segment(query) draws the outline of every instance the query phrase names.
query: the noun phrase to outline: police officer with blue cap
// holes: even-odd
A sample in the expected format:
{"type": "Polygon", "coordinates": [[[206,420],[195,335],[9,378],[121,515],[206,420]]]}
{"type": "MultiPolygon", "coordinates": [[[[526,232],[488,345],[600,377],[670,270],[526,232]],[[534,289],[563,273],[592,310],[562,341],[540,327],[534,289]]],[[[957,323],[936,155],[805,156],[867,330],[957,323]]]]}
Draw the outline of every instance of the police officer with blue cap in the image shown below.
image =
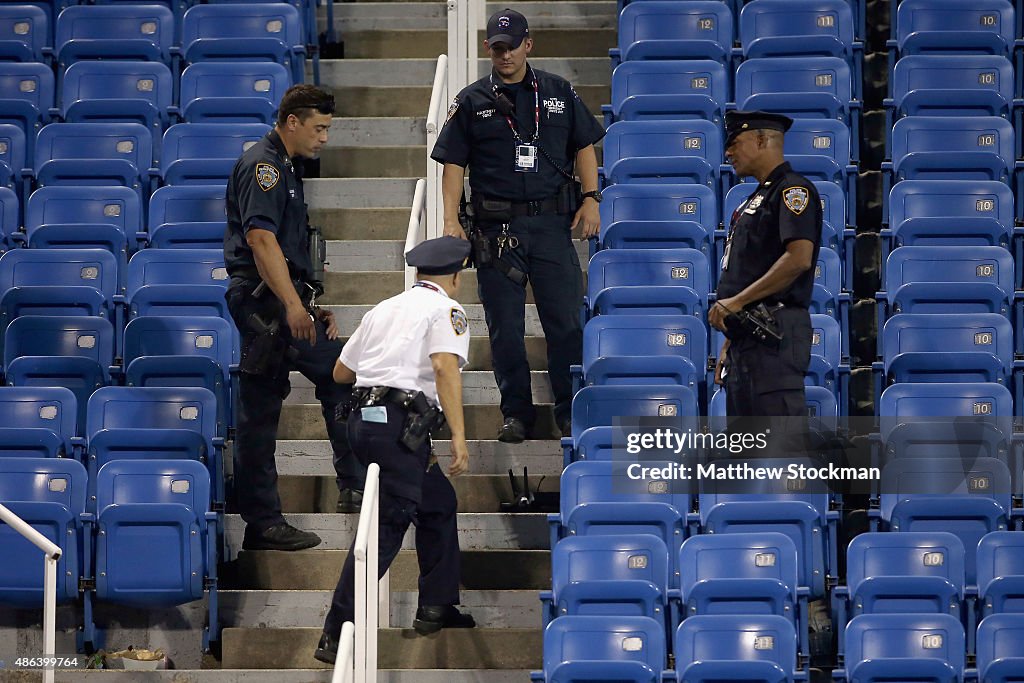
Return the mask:
{"type": "Polygon", "coordinates": [[[804,377],[810,363],[811,333],[809,309],[822,227],[822,204],[813,182],[794,172],[783,156],[783,137],[793,121],[784,115],[759,111],[733,111],[726,114],[725,155],[739,177],[753,176],[759,183],[732,216],[722,262],[716,303],[707,314],[711,325],[727,334],[716,366],[716,383],[726,385],[727,415],[741,417],[806,416],[804,377]],[[734,323],[737,315],[762,305],[782,338],[776,343],[768,343],[734,323]]]}
{"type": "MultiPolygon", "coordinates": [[[[410,523],[416,525],[416,546],[420,572],[418,609],[413,626],[419,634],[429,634],[445,628],[473,628],[476,621],[458,610],[461,563],[456,521],[457,503],[455,491],[432,455],[429,433],[447,421],[451,434],[451,461],[448,472],[453,477],[468,471],[469,455],[466,444],[460,371],[467,361],[470,340],[469,325],[464,309],[454,298],[471,248],[467,241],[448,236],[425,241],[406,254],[407,263],[417,269],[417,280],[412,288],[377,305],[367,313],[341,353],[333,371],[335,382],[354,383],[353,402],[348,406],[347,431],[354,451],[364,464],[376,463],[380,466],[379,571],[382,577],[396,557],[410,523]]],[[[354,553],[349,550],[314,658],[334,664],[343,623],[354,620],[354,553]]]]}
{"type": "Polygon", "coordinates": [[[524,440],[536,421],[525,342],[526,282],[530,281],[545,336],[556,423],[564,435],[569,431],[572,391],[570,365],[581,363],[582,337],[579,309],[582,299],[582,273],[570,232],[579,225],[585,238],[597,235],[600,227],[597,161],[594,146],[605,133],[566,79],[533,68],[526,62],[534,44],[525,16],[508,8],[489,17],[484,45],[492,61],[492,73],[463,89],[450,106],[447,121],[430,156],[443,165],[444,234],[466,239],[459,217],[465,170],[470,168],[471,207],[475,229],[473,236],[480,298],[484,306],[504,422],[497,439],[515,444],[524,440]]]}

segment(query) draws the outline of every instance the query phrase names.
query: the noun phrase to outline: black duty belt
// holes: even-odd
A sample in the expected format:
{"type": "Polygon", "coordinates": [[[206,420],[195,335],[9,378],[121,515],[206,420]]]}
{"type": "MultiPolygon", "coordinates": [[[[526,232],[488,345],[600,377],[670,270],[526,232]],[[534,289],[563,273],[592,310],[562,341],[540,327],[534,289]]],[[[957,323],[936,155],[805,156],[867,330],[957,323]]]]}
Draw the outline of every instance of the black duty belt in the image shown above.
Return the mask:
{"type": "Polygon", "coordinates": [[[530,216],[534,216],[558,213],[558,198],[556,196],[540,200],[517,202],[515,201],[511,202],[511,213],[513,217],[530,216]]]}
{"type": "Polygon", "coordinates": [[[409,391],[383,386],[374,387],[358,387],[353,390],[353,395],[356,407],[364,407],[381,405],[386,403],[405,408],[417,413],[426,412],[430,405],[422,391],[409,391]]]}

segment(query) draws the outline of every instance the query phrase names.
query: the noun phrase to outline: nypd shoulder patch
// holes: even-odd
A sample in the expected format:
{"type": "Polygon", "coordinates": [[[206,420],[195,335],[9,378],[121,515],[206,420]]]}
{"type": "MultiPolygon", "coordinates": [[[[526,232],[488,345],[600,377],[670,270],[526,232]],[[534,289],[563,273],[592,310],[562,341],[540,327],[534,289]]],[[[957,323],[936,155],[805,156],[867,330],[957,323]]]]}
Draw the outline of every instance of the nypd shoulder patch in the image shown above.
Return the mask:
{"type": "Polygon", "coordinates": [[[790,187],[783,190],[783,197],[786,207],[792,212],[797,215],[801,215],[808,206],[809,194],[807,188],[801,187],[790,187]]]}
{"type": "Polygon", "coordinates": [[[451,119],[456,113],[460,104],[457,95],[453,100],[447,111],[446,121],[451,119]]]}
{"type": "Polygon", "coordinates": [[[270,163],[261,162],[256,165],[255,174],[257,183],[264,192],[271,190],[278,184],[280,177],[280,172],[270,163]]]}
{"type": "Polygon", "coordinates": [[[468,329],[468,320],[464,312],[456,307],[452,307],[450,311],[450,319],[454,332],[460,336],[466,333],[468,329]]]}

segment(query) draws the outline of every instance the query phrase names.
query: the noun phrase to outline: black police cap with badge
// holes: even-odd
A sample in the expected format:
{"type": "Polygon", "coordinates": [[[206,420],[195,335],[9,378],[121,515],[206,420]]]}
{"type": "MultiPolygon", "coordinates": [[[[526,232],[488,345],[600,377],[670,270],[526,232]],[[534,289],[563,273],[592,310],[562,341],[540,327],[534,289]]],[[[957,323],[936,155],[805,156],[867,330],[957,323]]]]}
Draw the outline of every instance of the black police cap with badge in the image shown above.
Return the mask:
{"type": "Polygon", "coordinates": [[[529,37],[529,29],[527,19],[519,12],[507,8],[493,14],[487,22],[487,38],[489,45],[504,43],[514,49],[518,48],[525,38],[529,37]]]}
{"type": "Polygon", "coordinates": [[[726,136],[723,148],[728,148],[740,134],[749,130],[774,130],[785,133],[792,126],[793,121],[790,117],[780,114],[762,111],[742,111],[737,110],[726,112],[725,121],[726,136]]]}
{"type": "Polygon", "coordinates": [[[408,265],[417,269],[420,274],[429,275],[441,275],[454,274],[465,268],[470,254],[470,242],[448,235],[424,241],[406,253],[405,257],[408,265]]]}

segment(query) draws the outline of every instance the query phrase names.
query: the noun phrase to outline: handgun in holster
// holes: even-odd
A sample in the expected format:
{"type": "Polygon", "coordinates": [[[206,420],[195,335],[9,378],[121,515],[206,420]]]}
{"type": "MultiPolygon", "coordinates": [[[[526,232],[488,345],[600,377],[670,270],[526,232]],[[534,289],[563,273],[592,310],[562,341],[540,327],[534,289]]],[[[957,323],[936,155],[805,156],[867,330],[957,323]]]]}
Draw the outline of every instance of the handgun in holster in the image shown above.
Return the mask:
{"type": "Polygon", "coordinates": [[[442,427],[445,423],[445,416],[439,407],[431,405],[427,402],[423,394],[419,391],[417,398],[422,397],[426,409],[419,411],[410,407],[399,439],[400,443],[411,451],[415,451],[421,447],[423,443],[435,429],[442,427]]]}
{"type": "Polygon", "coordinates": [[[260,313],[252,313],[246,323],[255,334],[245,351],[239,367],[241,372],[253,375],[272,378],[278,377],[285,361],[294,361],[298,356],[298,351],[290,346],[280,333],[280,321],[275,317],[268,322],[260,313]]]}
{"type": "Polygon", "coordinates": [[[726,335],[729,339],[734,341],[749,337],[754,338],[758,343],[777,350],[781,344],[783,335],[774,315],[783,306],[779,305],[770,309],[763,302],[751,308],[735,313],[729,314],[725,319],[726,335]]]}
{"type": "Polygon", "coordinates": [[[508,226],[512,221],[511,201],[482,198],[475,198],[470,202],[463,202],[460,214],[460,222],[464,214],[468,226],[467,235],[472,247],[472,258],[476,268],[494,267],[504,275],[521,286],[525,286],[528,280],[528,275],[520,269],[498,256],[497,237],[489,236],[481,229],[481,225],[495,225],[508,226]]]}

